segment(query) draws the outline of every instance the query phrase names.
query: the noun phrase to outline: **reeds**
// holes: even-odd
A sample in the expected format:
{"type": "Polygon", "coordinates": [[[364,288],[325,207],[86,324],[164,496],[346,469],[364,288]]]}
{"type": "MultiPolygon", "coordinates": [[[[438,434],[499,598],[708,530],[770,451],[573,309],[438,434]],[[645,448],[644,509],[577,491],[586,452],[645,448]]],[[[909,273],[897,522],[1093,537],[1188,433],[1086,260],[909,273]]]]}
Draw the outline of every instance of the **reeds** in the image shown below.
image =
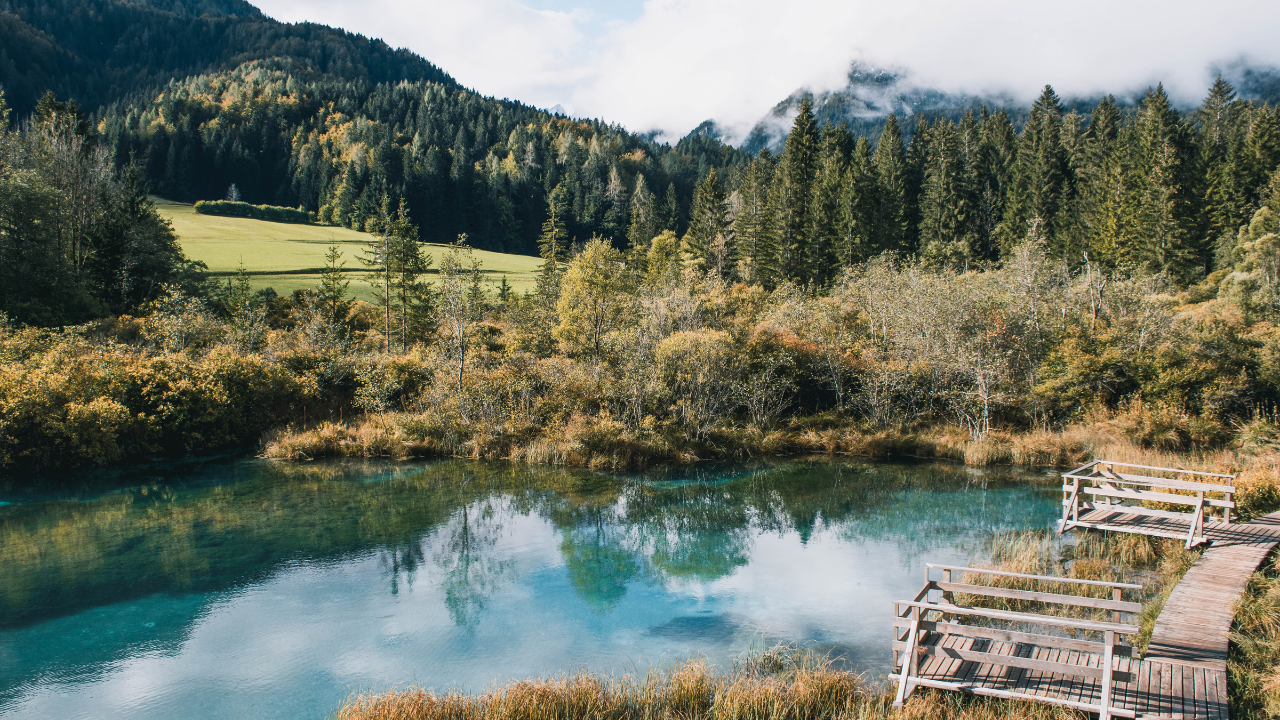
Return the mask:
{"type": "Polygon", "coordinates": [[[419,689],[350,697],[335,714],[335,720],[629,720],[633,719],[738,720],[880,719],[925,720],[1053,720],[1082,717],[1068,710],[1039,704],[981,699],[924,690],[916,691],[901,710],[893,709],[891,689],[859,675],[835,669],[828,661],[793,649],[774,649],[737,664],[731,672],[719,673],[701,661],[690,661],[666,671],[652,671],[643,677],[604,677],[583,673],[548,679],[517,681],[474,696],[459,692],[434,693],[419,689]]]}
{"type": "Polygon", "coordinates": [[[1280,570],[1276,565],[1276,556],[1273,552],[1270,560],[1251,578],[1245,595],[1237,602],[1232,632],[1228,663],[1229,714],[1233,717],[1273,718],[1280,716],[1280,570]]]}

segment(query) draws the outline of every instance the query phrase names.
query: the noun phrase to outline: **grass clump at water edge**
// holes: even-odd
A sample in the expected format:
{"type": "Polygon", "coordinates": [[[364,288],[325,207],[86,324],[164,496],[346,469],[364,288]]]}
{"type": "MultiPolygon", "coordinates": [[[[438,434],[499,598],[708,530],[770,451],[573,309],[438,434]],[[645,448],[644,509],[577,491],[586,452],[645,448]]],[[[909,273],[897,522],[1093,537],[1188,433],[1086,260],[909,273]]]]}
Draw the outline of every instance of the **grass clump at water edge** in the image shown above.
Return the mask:
{"type": "Polygon", "coordinates": [[[611,677],[583,673],[504,684],[477,695],[454,691],[439,693],[414,689],[351,696],[333,716],[335,720],[557,720],[657,718],[679,718],[694,720],[776,719],[780,720],[892,718],[942,720],[1052,720],[1083,717],[1081,713],[1042,704],[986,699],[918,689],[901,710],[892,708],[893,687],[835,667],[830,661],[807,650],[783,647],[747,656],[729,671],[721,673],[701,660],[688,661],[665,671],[653,670],[641,677],[630,675],[611,677]]]}

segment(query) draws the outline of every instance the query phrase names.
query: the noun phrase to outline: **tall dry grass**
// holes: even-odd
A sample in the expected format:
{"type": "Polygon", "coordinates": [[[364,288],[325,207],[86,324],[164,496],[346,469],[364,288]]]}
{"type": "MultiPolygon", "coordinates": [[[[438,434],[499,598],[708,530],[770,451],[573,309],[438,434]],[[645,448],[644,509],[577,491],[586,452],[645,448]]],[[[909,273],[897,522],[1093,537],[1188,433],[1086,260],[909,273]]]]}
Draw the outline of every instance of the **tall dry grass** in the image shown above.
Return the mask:
{"type": "Polygon", "coordinates": [[[923,720],[1062,720],[1080,718],[1080,714],[1046,705],[983,699],[917,690],[900,711],[893,708],[891,688],[858,675],[834,669],[830,663],[791,651],[771,651],[721,674],[700,661],[690,661],[665,672],[653,671],[644,676],[602,677],[585,673],[548,679],[518,681],[474,695],[457,692],[436,693],[421,689],[352,696],[334,715],[335,720],[636,720],[644,719],[721,720],[875,720],[882,719],[923,720]]]}
{"type": "Polygon", "coordinates": [[[1251,579],[1245,594],[1236,604],[1228,662],[1229,713],[1232,717],[1263,718],[1280,717],[1280,570],[1277,566],[1277,556],[1273,553],[1270,559],[1251,579]]]}

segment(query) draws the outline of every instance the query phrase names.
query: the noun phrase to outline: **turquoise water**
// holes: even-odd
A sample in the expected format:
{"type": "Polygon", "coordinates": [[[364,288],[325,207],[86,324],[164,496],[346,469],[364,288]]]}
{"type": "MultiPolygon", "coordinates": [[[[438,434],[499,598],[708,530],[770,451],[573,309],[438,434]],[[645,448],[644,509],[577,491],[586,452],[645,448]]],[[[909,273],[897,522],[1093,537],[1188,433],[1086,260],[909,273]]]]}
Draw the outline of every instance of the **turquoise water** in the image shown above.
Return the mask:
{"type": "Polygon", "coordinates": [[[323,718],[353,691],[415,686],[480,690],[503,680],[585,669],[617,673],[701,656],[723,667],[749,648],[790,641],[818,648],[854,668],[882,674],[888,665],[890,603],[919,589],[927,562],[962,562],[980,556],[993,531],[1050,527],[1059,501],[1050,477],[934,464],[792,463],[752,468],[686,469],[624,477],[584,472],[458,461],[418,464],[279,464],[255,460],[221,460],[116,473],[87,488],[0,493],[0,576],[0,717],[29,718],[323,718]]]}

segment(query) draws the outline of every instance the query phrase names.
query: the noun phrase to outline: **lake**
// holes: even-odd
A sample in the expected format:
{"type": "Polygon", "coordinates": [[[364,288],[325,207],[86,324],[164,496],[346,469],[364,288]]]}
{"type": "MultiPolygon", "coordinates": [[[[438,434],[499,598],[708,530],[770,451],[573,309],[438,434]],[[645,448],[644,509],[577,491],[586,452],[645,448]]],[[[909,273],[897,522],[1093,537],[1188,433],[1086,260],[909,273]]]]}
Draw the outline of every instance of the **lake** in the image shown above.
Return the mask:
{"type": "Polygon", "coordinates": [[[882,674],[889,670],[891,601],[913,595],[923,582],[925,563],[980,560],[993,532],[1051,528],[1061,499],[1055,475],[930,463],[802,462],[674,469],[627,475],[478,462],[281,464],[253,459],[224,458],[111,471],[64,480],[57,489],[0,491],[0,718],[324,718],[352,691],[414,686],[481,690],[503,680],[574,671],[635,672],[697,656],[726,668],[742,653],[786,641],[812,647],[859,671],[882,674]]]}

